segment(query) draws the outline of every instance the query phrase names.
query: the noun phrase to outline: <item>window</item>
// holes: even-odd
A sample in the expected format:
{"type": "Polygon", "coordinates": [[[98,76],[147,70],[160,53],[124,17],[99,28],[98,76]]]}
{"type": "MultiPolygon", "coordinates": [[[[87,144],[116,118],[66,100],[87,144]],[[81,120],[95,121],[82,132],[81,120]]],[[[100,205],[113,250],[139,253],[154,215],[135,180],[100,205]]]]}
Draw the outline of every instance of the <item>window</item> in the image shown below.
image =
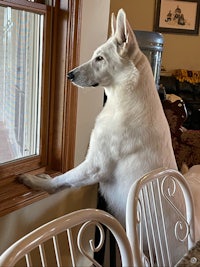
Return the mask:
{"type": "Polygon", "coordinates": [[[0,216],[44,197],[46,194],[32,191],[15,181],[18,174],[28,172],[36,174],[46,172],[53,174],[64,172],[73,167],[75,136],[77,89],[66,80],[66,72],[78,64],[79,33],[80,27],[81,1],[65,0],[46,1],[42,0],[33,1],[17,0],[0,1],[0,117],[0,133],[1,137],[0,150],[0,216]]]}
{"type": "Polygon", "coordinates": [[[22,10],[17,10],[10,7],[4,7],[0,6],[0,36],[2,37],[0,41],[0,125],[1,133],[0,154],[0,163],[4,163],[13,160],[33,155],[39,155],[40,135],[40,119],[41,115],[40,108],[42,72],[43,31],[44,25],[44,15],[22,10]]]}

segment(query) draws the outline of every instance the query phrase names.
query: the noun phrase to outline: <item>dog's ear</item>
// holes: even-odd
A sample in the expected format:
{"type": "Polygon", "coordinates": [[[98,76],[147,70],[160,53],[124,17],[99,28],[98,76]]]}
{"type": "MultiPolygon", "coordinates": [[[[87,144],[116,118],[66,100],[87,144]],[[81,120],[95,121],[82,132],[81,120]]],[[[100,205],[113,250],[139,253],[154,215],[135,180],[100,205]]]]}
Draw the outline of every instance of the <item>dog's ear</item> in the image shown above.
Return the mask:
{"type": "Polygon", "coordinates": [[[115,36],[117,40],[120,55],[124,57],[129,57],[133,56],[133,54],[137,53],[139,49],[137,41],[132,29],[130,26],[130,25],[126,18],[126,15],[123,9],[120,9],[118,12],[116,23],[116,27],[115,36]]]}
{"type": "Polygon", "coordinates": [[[111,18],[111,36],[113,36],[115,34],[116,30],[116,19],[114,13],[112,13],[111,18]]]}

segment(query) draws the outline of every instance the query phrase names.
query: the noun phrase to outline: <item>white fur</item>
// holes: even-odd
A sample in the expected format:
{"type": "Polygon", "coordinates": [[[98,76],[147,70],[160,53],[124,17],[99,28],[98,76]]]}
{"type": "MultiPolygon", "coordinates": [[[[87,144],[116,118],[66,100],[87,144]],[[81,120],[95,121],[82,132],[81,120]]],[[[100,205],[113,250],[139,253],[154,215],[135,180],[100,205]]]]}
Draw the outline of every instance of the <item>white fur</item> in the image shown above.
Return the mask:
{"type": "Polygon", "coordinates": [[[83,186],[96,183],[99,183],[101,193],[105,198],[109,206],[110,211],[125,225],[125,213],[127,196],[132,183],[146,173],[152,170],[162,166],[176,169],[177,167],[172,147],[170,133],[169,129],[156,88],[150,65],[147,59],[140,50],[134,35],[127,21],[124,11],[119,10],[116,21],[113,16],[112,23],[112,27],[113,33],[106,43],[99,47],[94,53],[91,60],[71,71],[68,75],[72,82],[78,86],[84,87],[100,85],[104,87],[107,97],[107,101],[102,111],[98,116],[93,130],[91,135],[89,148],[85,161],[75,168],[53,179],[45,179],[30,175],[22,175],[21,178],[25,184],[36,189],[43,189],[50,192],[55,191],[62,187],[72,187],[83,186]]]}

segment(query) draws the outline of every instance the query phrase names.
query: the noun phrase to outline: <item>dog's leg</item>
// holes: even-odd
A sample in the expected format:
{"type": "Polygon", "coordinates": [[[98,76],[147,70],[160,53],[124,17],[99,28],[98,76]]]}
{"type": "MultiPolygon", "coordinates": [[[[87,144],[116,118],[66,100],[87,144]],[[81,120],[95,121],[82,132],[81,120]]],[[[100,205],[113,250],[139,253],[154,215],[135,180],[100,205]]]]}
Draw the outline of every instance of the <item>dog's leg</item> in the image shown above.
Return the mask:
{"type": "Polygon", "coordinates": [[[88,161],[84,161],[84,162],[75,168],[65,173],[54,178],[49,177],[51,176],[46,175],[40,176],[42,175],[34,176],[36,175],[27,174],[23,174],[19,176],[19,180],[26,185],[36,190],[42,190],[46,191],[50,193],[53,193],[57,191],[66,187],[78,187],[93,184],[98,183],[100,180],[105,179],[105,170],[103,174],[101,171],[101,168],[97,166],[90,166],[92,165],[88,161]]]}

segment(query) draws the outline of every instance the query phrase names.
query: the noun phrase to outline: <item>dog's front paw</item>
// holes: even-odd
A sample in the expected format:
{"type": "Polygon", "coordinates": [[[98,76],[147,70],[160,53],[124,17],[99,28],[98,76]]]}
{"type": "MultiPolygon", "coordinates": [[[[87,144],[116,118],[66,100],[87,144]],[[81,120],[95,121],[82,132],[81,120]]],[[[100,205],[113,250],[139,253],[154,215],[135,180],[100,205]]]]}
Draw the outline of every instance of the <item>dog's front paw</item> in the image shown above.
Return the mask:
{"type": "Polygon", "coordinates": [[[37,176],[30,174],[22,174],[18,176],[18,181],[31,188],[35,190],[44,190],[50,192],[48,193],[53,193],[54,190],[53,189],[51,183],[52,179],[49,175],[45,174],[41,174],[37,176]]]}

